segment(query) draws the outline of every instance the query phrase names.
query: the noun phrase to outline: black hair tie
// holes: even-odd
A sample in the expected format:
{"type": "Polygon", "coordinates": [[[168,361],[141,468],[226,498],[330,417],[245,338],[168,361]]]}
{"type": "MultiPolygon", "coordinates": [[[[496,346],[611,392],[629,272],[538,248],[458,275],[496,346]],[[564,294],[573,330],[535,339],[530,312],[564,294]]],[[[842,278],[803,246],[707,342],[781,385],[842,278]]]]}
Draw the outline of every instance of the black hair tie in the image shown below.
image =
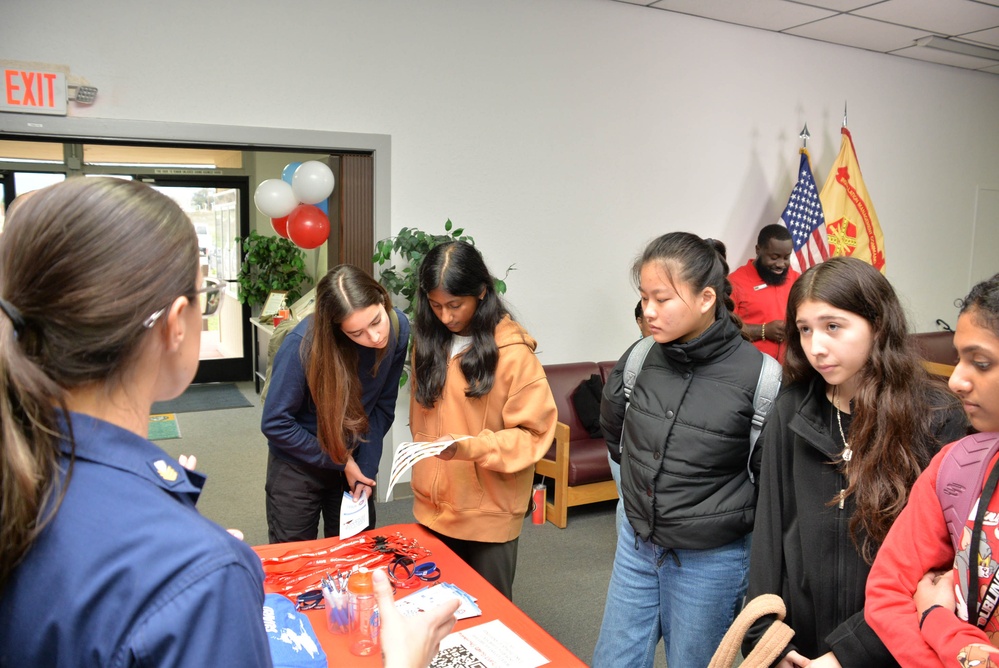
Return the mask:
{"type": "Polygon", "coordinates": [[[16,335],[20,335],[23,331],[25,327],[25,321],[21,313],[13,304],[2,298],[0,298],[0,310],[2,310],[12,322],[14,329],[16,335]]]}

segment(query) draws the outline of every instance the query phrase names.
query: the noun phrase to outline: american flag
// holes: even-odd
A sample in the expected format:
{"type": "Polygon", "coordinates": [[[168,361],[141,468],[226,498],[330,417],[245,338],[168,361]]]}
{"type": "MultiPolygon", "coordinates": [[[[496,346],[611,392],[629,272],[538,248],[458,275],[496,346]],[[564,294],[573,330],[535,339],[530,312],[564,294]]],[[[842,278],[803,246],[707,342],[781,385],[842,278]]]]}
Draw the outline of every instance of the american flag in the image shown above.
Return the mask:
{"type": "Polygon", "coordinates": [[[786,207],[781,216],[781,221],[791,233],[793,242],[793,252],[791,258],[792,268],[799,272],[803,272],[811,266],[827,259],[829,255],[826,226],[818,191],[813,177],[808,152],[802,148],[798,180],[793,189],[786,207]]]}

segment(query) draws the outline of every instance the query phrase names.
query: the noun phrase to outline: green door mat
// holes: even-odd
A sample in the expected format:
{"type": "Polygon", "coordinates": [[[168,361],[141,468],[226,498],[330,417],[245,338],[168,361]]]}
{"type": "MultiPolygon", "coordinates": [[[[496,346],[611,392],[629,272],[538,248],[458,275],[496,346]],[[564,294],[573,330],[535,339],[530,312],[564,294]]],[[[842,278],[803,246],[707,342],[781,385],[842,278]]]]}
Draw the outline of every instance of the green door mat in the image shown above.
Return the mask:
{"type": "Polygon", "coordinates": [[[151,415],[149,421],[149,440],[159,440],[176,439],[181,438],[179,426],[175,414],[159,414],[151,415]]]}

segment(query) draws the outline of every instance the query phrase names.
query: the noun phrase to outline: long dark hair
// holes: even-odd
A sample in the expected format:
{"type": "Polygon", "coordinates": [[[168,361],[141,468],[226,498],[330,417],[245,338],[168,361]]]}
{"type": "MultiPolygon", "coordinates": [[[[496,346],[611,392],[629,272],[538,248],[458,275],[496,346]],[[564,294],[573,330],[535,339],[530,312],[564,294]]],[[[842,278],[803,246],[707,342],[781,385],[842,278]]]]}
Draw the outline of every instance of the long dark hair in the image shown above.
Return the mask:
{"type": "Polygon", "coordinates": [[[472,245],[462,241],[453,241],[436,246],[427,253],[419,268],[419,285],[413,334],[413,358],[416,400],[428,409],[441,397],[446,379],[452,334],[435,315],[428,301],[428,293],[439,288],[457,297],[472,296],[477,298],[484,293],[469,324],[473,343],[461,358],[460,368],[468,384],[465,394],[469,397],[483,397],[492,389],[499,356],[494,334],[496,326],[508,312],[495,289],[493,279],[479,251],[472,245]]]}
{"type": "MultiPolygon", "coordinates": [[[[374,305],[382,305],[389,320],[392,309],[391,299],[385,288],[362,270],[351,265],[341,264],[328,271],[316,286],[316,303],[311,325],[301,348],[303,364],[307,370],[307,382],[317,410],[317,437],[323,450],[338,464],[346,463],[350,448],[368,431],[369,423],[362,403],[357,346],[343,331],[341,325],[354,311],[374,305]]],[[[380,364],[398,336],[391,326],[388,345],[375,351],[376,362],[371,375],[376,375],[380,364]]]]}
{"type": "Polygon", "coordinates": [[[166,319],[150,320],[150,316],[182,295],[193,299],[199,270],[197,236],[187,215],[169,198],[139,182],[108,178],[73,178],[35,193],[9,216],[0,239],[0,291],[5,313],[0,314],[0,589],[58,510],[71,479],[75,445],[69,422],[60,419],[67,411],[67,392],[85,385],[100,385],[109,394],[125,380],[147,335],[166,319]],[[71,454],[65,481],[60,485],[60,441],[68,441],[71,454]]]}
{"type": "Polygon", "coordinates": [[[704,239],[689,232],[672,232],[663,235],[650,242],[632,266],[632,278],[636,286],[640,285],[641,270],[647,264],[653,262],[659,265],[671,283],[675,286],[677,282],[684,283],[696,294],[708,287],[713,288],[716,294],[715,307],[715,319],[729,317],[741,331],[742,321],[735,313],[735,306],[732,297],[732,286],[728,278],[729,270],[726,260],[726,248],[722,242],[714,239],[704,239]]]}
{"type": "MultiPolygon", "coordinates": [[[[848,438],[855,455],[849,465],[849,480],[845,495],[855,497],[856,511],[850,521],[851,537],[865,559],[871,561],[893,522],[906,504],[910,488],[940,445],[933,433],[933,419],[937,409],[956,405],[956,399],[924,370],[917,352],[909,341],[906,315],[891,284],[880,272],[861,260],[848,257],[836,257],[808,269],[793,285],[790,291],[786,315],[788,345],[784,365],[785,383],[810,381],[819,375],[809,362],[801,345],[800,334],[795,324],[799,307],[806,300],[821,302],[862,317],[871,325],[872,337],[870,357],[860,370],[848,438]]],[[[830,504],[840,502],[839,495],[830,504]]]]}

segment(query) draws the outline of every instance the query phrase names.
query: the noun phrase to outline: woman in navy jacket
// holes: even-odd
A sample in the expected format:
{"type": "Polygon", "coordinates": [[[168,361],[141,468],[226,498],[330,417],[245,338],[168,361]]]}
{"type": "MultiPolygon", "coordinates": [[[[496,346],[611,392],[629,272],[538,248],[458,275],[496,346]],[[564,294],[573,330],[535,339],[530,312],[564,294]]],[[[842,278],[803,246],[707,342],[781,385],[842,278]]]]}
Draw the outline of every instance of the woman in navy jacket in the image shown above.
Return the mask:
{"type": "Polygon", "coordinates": [[[0,242],[0,547],[0,666],[207,666],[212,665],[271,666],[271,660],[261,615],[264,598],[261,562],[250,548],[198,513],[195,504],[206,477],[186,469],[147,438],[151,404],[178,396],[193,378],[198,365],[203,314],[218,305],[218,287],[203,288],[196,233],[189,219],[173,201],[140,182],[106,178],[72,178],[38,192],[8,217],[0,242]]]}
{"type": "Polygon", "coordinates": [[[375,511],[371,497],[381,456],[383,438],[391,427],[409,338],[409,324],[404,314],[393,307],[387,291],[365,272],[346,264],[331,269],[316,286],[316,311],[287,334],[274,358],[260,427],[268,440],[269,452],[266,486],[266,506],[269,537],[271,543],[317,539],[320,513],[323,517],[325,536],[339,535],[339,515],[345,491],[358,501],[363,495],[369,499],[369,529],[375,525],[375,511]]]}

